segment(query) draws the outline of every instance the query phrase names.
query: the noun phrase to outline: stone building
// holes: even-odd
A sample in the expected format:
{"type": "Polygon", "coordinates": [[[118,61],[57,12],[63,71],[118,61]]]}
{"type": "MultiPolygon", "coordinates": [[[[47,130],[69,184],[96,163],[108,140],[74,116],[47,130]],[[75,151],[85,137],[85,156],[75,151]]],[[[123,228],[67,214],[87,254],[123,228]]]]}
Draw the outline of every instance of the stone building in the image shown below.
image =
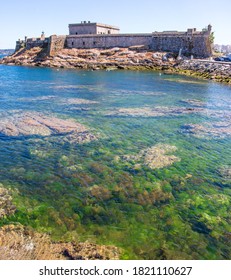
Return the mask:
{"type": "Polygon", "coordinates": [[[69,35],[77,35],[96,34],[118,34],[120,30],[119,28],[114,26],[98,23],[92,23],[89,21],[83,21],[83,22],[75,24],[69,24],[69,35]]]}
{"type": "Polygon", "coordinates": [[[94,31],[92,27],[98,24],[82,23],[80,24],[69,25],[70,33],[66,38],[66,42],[65,43],[67,48],[75,48],[82,49],[99,48],[128,47],[138,45],[144,45],[151,50],[158,51],[164,51],[168,52],[181,53],[185,55],[192,55],[196,57],[208,57],[212,55],[212,49],[210,40],[211,28],[210,24],[207,29],[202,31],[197,31],[196,28],[191,28],[186,31],[181,32],[177,31],[169,31],[138,34],[135,33],[131,34],[108,33],[108,32],[94,31]],[[82,33],[78,33],[80,30],[82,33]]]}
{"type": "Polygon", "coordinates": [[[184,55],[191,56],[191,55],[202,58],[210,57],[212,54],[211,29],[212,29],[211,25],[201,31],[197,31],[196,28],[191,28],[186,31],[181,32],[175,31],[170,31],[136,34],[119,34],[119,28],[114,26],[104,24],[87,22],[86,21],[76,24],[69,24],[69,35],[63,35],[61,36],[53,35],[48,38],[46,38],[42,32],[41,38],[27,38],[23,41],[19,40],[16,44],[16,51],[23,47],[29,48],[34,46],[47,47],[48,45],[48,52],[51,56],[56,54],[60,50],[64,48],[75,48],[82,49],[99,48],[104,49],[116,47],[121,47],[125,48],[133,46],[142,45],[147,49],[155,51],[159,51],[172,52],[177,54],[180,53],[184,55]]]}

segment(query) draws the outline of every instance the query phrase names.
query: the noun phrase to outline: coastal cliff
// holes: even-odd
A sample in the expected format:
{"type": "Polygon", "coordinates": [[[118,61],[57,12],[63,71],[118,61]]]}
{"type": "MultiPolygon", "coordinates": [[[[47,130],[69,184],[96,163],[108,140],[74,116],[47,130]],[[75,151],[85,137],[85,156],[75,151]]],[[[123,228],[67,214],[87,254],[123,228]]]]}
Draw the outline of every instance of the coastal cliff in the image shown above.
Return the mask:
{"type": "Polygon", "coordinates": [[[198,77],[231,84],[231,63],[220,63],[213,61],[194,59],[190,60],[185,57],[182,59],[178,59],[176,54],[164,52],[156,52],[151,50],[146,46],[140,45],[142,46],[134,46],[127,48],[119,48],[117,47],[109,49],[61,49],[52,56],[48,55],[48,49],[43,47],[23,48],[19,50],[12,55],[4,58],[0,60],[0,64],[29,66],[48,67],[77,69],[94,70],[114,70],[118,69],[133,70],[153,70],[162,71],[166,74],[175,73],[198,77]]]}

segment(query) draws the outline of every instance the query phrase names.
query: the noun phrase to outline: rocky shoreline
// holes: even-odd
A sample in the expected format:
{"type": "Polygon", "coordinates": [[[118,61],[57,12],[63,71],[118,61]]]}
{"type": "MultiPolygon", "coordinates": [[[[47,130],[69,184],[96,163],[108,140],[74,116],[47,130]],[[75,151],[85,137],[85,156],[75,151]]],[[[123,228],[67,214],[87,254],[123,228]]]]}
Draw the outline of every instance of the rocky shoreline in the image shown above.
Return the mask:
{"type": "Polygon", "coordinates": [[[39,47],[35,47],[30,49],[22,49],[10,56],[4,58],[0,60],[0,64],[46,67],[94,70],[99,70],[103,69],[108,71],[120,69],[131,70],[150,70],[163,71],[164,74],[169,74],[174,73],[203,78],[226,83],[231,85],[231,63],[221,63],[213,61],[201,60],[196,59],[190,60],[186,58],[179,60],[174,53],[158,52],[151,51],[144,46],[135,46],[127,48],[115,48],[103,50],[104,49],[64,49],[58,52],[53,56],[47,56],[47,50],[39,47]]]}
{"type": "Polygon", "coordinates": [[[49,236],[46,234],[39,233],[28,227],[26,227],[20,224],[9,224],[11,225],[6,225],[0,228],[0,260],[118,260],[120,255],[120,251],[117,247],[113,246],[99,245],[88,242],[70,242],[66,243],[62,242],[52,242],[49,236]]]}
{"type": "Polygon", "coordinates": [[[190,76],[200,77],[206,79],[213,80],[217,82],[221,82],[229,84],[231,84],[231,63],[222,63],[213,61],[199,60],[184,60],[173,70],[176,70],[176,73],[183,74],[190,76]]]}
{"type": "MultiPolygon", "coordinates": [[[[40,233],[29,227],[23,225],[17,222],[12,222],[14,223],[7,224],[0,227],[0,260],[117,260],[120,258],[121,250],[115,246],[109,245],[100,245],[89,242],[78,242],[74,240],[70,242],[53,242],[48,234],[40,233]]],[[[7,189],[3,184],[0,184],[0,221],[15,214],[18,210],[16,206],[14,205],[12,195],[16,190],[7,189]]]]}

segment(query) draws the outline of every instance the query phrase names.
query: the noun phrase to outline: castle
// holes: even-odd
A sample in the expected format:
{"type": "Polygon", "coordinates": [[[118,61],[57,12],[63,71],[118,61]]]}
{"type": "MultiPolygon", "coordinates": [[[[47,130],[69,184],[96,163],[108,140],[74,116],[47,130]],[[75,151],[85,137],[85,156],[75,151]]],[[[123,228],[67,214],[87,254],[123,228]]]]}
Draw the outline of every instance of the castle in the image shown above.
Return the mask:
{"type": "Polygon", "coordinates": [[[43,32],[40,38],[29,38],[25,37],[25,40],[18,40],[16,43],[16,51],[23,47],[28,48],[39,46],[48,48],[48,54],[52,57],[55,53],[64,48],[76,48],[80,49],[101,48],[128,47],[142,45],[146,46],[149,49],[155,51],[162,51],[178,53],[180,52],[185,55],[192,55],[196,57],[202,57],[204,58],[212,56],[211,37],[211,25],[202,31],[197,31],[195,27],[184,32],[170,31],[148,33],[120,34],[120,29],[114,26],[98,23],[92,23],[89,21],[82,21],[84,22],[73,24],[69,24],[69,35],[60,35],[62,36],[53,35],[49,37],[45,37],[43,32]]]}

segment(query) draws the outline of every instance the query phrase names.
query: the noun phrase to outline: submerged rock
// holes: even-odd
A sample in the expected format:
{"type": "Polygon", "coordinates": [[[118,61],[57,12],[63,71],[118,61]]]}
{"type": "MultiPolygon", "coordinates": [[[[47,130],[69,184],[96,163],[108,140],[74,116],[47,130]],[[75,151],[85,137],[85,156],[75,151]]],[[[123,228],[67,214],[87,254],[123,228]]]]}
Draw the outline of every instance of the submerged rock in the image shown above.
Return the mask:
{"type": "Polygon", "coordinates": [[[155,146],[154,146],[143,151],[142,152],[141,154],[144,159],[144,163],[153,169],[162,168],[171,165],[175,162],[177,162],[181,160],[177,157],[173,155],[169,155],[169,154],[174,152],[178,149],[174,146],[173,146],[165,144],[159,144],[155,146]]]}
{"type": "Polygon", "coordinates": [[[224,166],[220,168],[219,171],[220,175],[224,178],[223,179],[227,180],[231,180],[231,166],[224,166]]]}
{"type": "Polygon", "coordinates": [[[162,96],[166,95],[166,93],[161,91],[150,91],[146,90],[148,91],[142,90],[132,90],[116,89],[112,90],[111,88],[110,93],[113,93],[113,95],[121,96],[130,95],[138,95],[155,96],[162,96]]]}
{"type": "Polygon", "coordinates": [[[197,107],[203,107],[208,106],[207,102],[205,101],[200,100],[196,99],[184,99],[186,100],[182,100],[181,102],[186,104],[189,105],[197,107]]]}
{"type": "Polygon", "coordinates": [[[0,134],[11,137],[28,136],[38,135],[39,136],[63,136],[65,141],[69,142],[82,143],[91,141],[96,140],[96,136],[90,133],[88,129],[84,126],[72,120],[64,120],[56,117],[48,116],[35,112],[22,112],[20,113],[14,113],[7,117],[2,118],[0,121],[0,134]]]}
{"type": "Polygon", "coordinates": [[[47,151],[35,149],[30,149],[30,155],[37,156],[37,157],[45,159],[46,158],[48,158],[52,155],[47,151]]]}
{"type": "Polygon", "coordinates": [[[191,134],[196,137],[199,138],[209,138],[213,137],[218,138],[222,138],[231,136],[231,122],[229,121],[225,122],[216,122],[212,123],[194,124],[189,124],[182,127],[182,130],[184,133],[191,134]]]}
{"type": "MultiPolygon", "coordinates": [[[[173,155],[169,155],[169,154],[174,152],[178,149],[174,146],[173,146],[167,144],[157,144],[157,145],[141,151],[136,155],[126,155],[122,157],[123,160],[130,161],[135,161],[151,168],[152,169],[157,169],[169,166],[176,162],[180,162],[180,158],[177,157],[173,155]]],[[[135,168],[137,168],[137,164],[135,164],[135,168]]]]}
{"type": "Polygon", "coordinates": [[[202,110],[202,114],[207,117],[211,118],[222,119],[220,120],[225,120],[224,125],[228,123],[228,122],[231,123],[231,117],[230,110],[223,110],[225,109],[219,110],[213,110],[207,109],[203,111],[202,110]]]}
{"type": "Polygon", "coordinates": [[[63,98],[59,103],[67,105],[76,105],[91,104],[97,104],[100,102],[85,99],[77,98],[63,98]]]}
{"type": "MultiPolygon", "coordinates": [[[[164,78],[165,81],[180,83],[187,84],[201,84],[206,83],[202,80],[190,80],[177,78],[173,77],[175,78],[164,78]]],[[[169,73],[164,73],[167,74],[169,73]]]]}
{"type": "Polygon", "coordinates": [[[156,107],[152,108],[148,107],[138,108],[120,108],[110,112],[106,113],[106,116],[110,116],[135,117],[152,117],[171,116],[177,116],[183,114],[187,114],[201,112],[202,109],[198,108],[194,108],[176,107],[167,107],[164,106],[160,107],[156,107]]]}
{"type": "Polygon", "coordinates": [[[41,234],[32,230],[21,225],[7,225],[0,228],[0,259],[3,260],[75,260],[79,259],[84,260],[100,260],[119,259],[119,255],[120,253],[118,247],[110,246],[98,245],[86,242],[80,243],[55,243],[50,240],[49,236],[45,234],[41,234]]]}
{"type": "Polygon", "coordinates": [[[103,186],[93,185],[95,186],[91,187],[89,191],[91,196],[92,196],[98,199],[107,200],[111,198],[112,196],[111,191],[107,188],[103,186]]]}
{"type": "Polygon", "coordinates": [[[11,215],[15,213],[16,209],[12,202],[12,198],[9,192],[6,188],[5,189],[1,183],[0,186],[0,219],[11,215]]]}
{"type": "Polygon", "coordinates": [[[19,101],[31,101],[29,102],[33,101],[37,101],[35,102],[39,101],[54,100],[58,97],[54,96],[40,96],[38,97],[28,97],[18,98],[19,101]]]}
{"type": "Polygon", "coordinates": [[[225,113],[230,114],[230,111],[226,109],[230,109],[231,108],[231,104],[230,100],[225,99],[213,100],[204,101],[196,99],[184,99],[180,101],[182,102],[181,103],[191,106],[198,107],[203,107],[205,108],[204,112],[210,114],[220,114],[220,115],[225,113]],[[220,108],[219,107],[223,109],[221,110],[216,110],[216,108],[220,108]]]}

